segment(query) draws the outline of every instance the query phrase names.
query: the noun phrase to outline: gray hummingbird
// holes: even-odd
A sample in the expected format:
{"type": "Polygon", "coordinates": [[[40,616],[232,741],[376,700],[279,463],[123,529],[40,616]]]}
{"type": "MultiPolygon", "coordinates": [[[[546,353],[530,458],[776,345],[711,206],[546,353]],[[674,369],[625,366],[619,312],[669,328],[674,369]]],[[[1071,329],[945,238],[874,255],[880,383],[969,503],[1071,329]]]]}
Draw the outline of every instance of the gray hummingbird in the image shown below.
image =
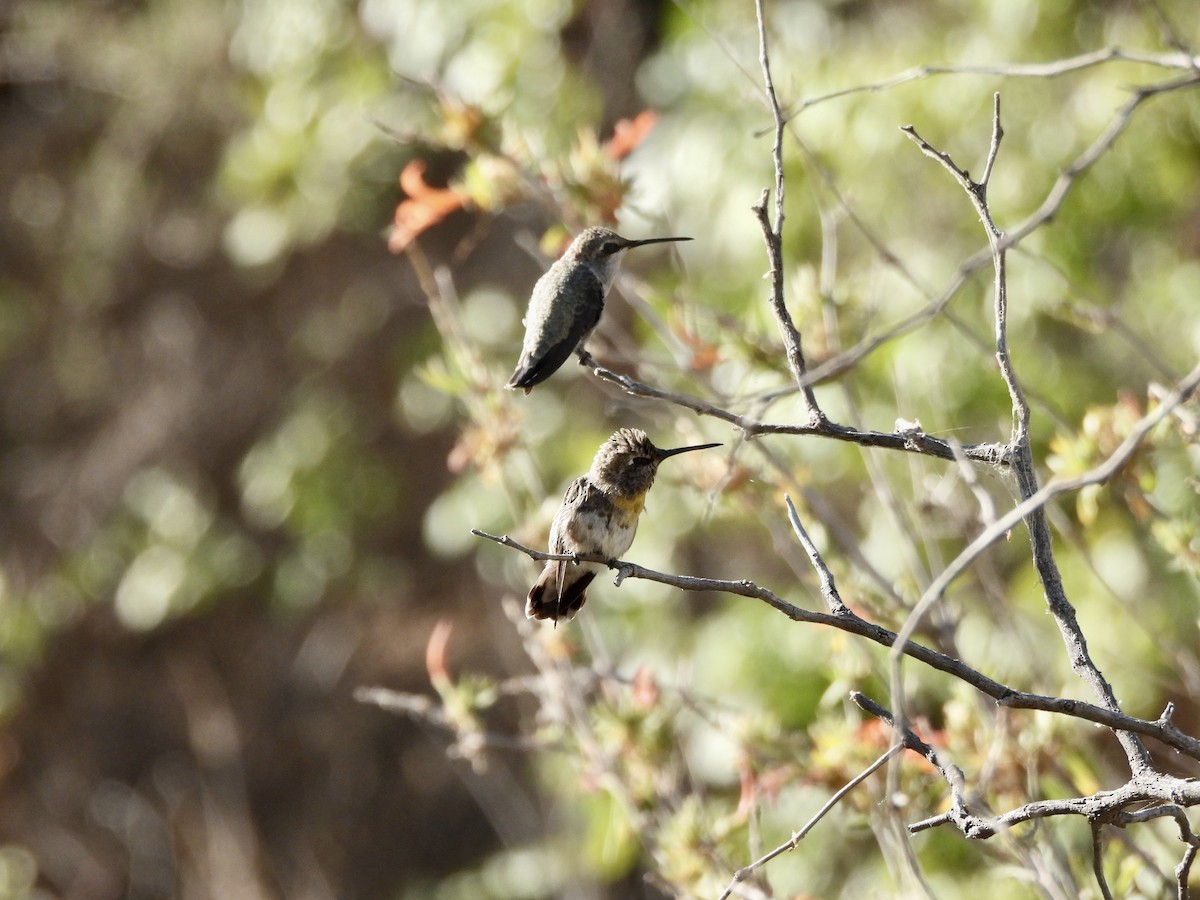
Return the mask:
{"type": "MultiPolygon", "coordinates": [[[[714,443],[664,450],[657,448],[642,430],[623,428],[614,433],[599,449],[588,472],[571,483],[552,524],[548,552],[556,554],[599,554],[606,560],[619,558],[632,544],[646,496],[654,481],[659,464],[670,456],[721,445],[714,443]]],[[[585,603],[587,588],[598,573],[606,567],[602,563],[549,560],[527,596],[526,617],[533,619],[571,619],[585,603]]]]}
{"type": "Polygon", "coordinates": [[[523,389],[527,395],[533,387],[550,377],[583,342],[597,324],[603,311],[605,298],[618,272],[622,252],[631,248],[656,243],[692,240],[687,237],[669,237],[629,240],[604,227],[590,227],[576,237],[565,252],[535,284],[524,323],[526,328],[521,355],[515,371],[506,386],[511,389],[523,389]]]}

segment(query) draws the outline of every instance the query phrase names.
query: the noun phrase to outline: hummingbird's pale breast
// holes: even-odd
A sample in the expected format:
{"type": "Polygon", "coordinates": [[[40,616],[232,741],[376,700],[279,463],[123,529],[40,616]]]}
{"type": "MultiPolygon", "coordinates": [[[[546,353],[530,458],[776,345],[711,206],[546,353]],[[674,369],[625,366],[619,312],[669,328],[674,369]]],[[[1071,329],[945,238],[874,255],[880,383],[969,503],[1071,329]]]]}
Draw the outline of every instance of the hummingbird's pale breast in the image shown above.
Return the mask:
{"type": "Polygon", "coordinates": [[[568,549],[563,552],[598,553],[610,559],[619,557],[629,549],[633,542],[644,505],[644,494],[635,498],[625,499],[609,495],[589,480],[581,493],[581,502],[570,508],[563,506],[562,543],[568,549]]]}
{"type": "MultiPolygon", "coordinates": [[[[617,431],[600,447],[587,474],[574,480],[569,486],[552,523],[548,551],[553,554],[599,555],[606,560],[620,558],[632,545],[646,496],[653,484],[658,466],[663,460],[680,453],[717,446],[709,444],[663,450],[654,446],[645,433],[637,429],[624,428],[617,431]]],[[[530,618],[570,619],[585,604],[587,587],[604,567],[602,563],[549,560],[527,596],[526,615],[530,618]]]]}

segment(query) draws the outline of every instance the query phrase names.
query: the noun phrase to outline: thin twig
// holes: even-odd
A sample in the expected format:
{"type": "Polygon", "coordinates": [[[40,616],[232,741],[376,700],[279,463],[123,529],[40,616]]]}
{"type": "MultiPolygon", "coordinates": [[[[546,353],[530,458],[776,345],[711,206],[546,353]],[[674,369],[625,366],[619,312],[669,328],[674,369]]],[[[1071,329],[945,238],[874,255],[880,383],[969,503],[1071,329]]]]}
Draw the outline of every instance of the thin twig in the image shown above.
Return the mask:
{"type": "Polygon", "coordinates": [[[1144,822],[1161,817],[1172,817],[1176,823],[1179,831],[1179,840],[1187,845],[1183,858],[1174,871],[1177,886],[1176,895],[1179,900],[1187,900],[1190,894],[1188,882],[1191,867],[1200,848],[1200,837],[1193,831],[1185,810],[1176,802],[1122,813],[1112,818],[1112,824],[1121,827],[1131,824],[1144,822]]]}
{"type": "Polygon", "coordinates": [[[801,100],[786,114],[789,121],[814,106],[836,99],[861,93],[876,93],[915,81],[946,75],[988,75],[1019,78],[1053,78],[1111,62],[1118,61],[1145,64],[1171,69],[1183,69],[1194,68],[1196,62],[1185,52],[1167,55],[1138,53],[1114,47],[1088,52],[1077,56],[1048,63],[1001,63],[988,65],[946,66],[922,66],[909,69],[883,80],[833,91],[801,100]]]}
{"type": "MultiPolygon", "coordinates": [[[[1145,101],[1159,94],[1200,85],[1200,60],[1190,54],[1153,54],[1110,47],[1047,63],[1004,63],[976,66],[925,66],[911,69],[879,82],[846,88],[803,101],[786,117],[789,130],[812,168],[886,266],[897,270],[903,278],[931,301],[928,305],[880,333],[861,339],[857,345],[807,370],[806,384],[815,385],[838,377],[878,348],[914,330],[939,315],[972,275],[990,263],[990,247],[979,251],[961,265],[951,284],[936,297],[912,275],[901,257],[890,250],[856,211],[827,169],[794,128],[790,120],[807,107],[852,94],[885,90],[911,81],[948,74],[1049,78],[1111,62],[1137,63],[1165,69],[1189,70],[1188,76],[1135,89],[1129,101],[1119,109],[1106,129],[1062,171],[1039,208],[1007,234],[1005,248],[1018,246],[1025,237],[1056,216],[1078,178],[1109,149],[1145,101]]],[[[721,32],[706,26],[689,3],[674,1],[723,51],[730,62],[748,82],[756,80],[721,32]]],[[[778,393],[785,396],[799,389],[794,387],[778,393]]]]}
{"type": "Polygon", "coordinates": [[[1103,462],[1087,472],[1075,477],[1050,481],[988,527],[952,561],[926,591],[921,602],[927,597],[940,597],[951,584],[989,547],[1004,536],[1031,513],[1042,508],[1058,496],[1077,491],[1088,486],[1105,483],[1125,465],[1153,429],[1195,393],[1200,385],[1200,363],[1163,398],[1158,407],[1141,418],[1122,442],[1103,462]]]}
{"type": "Polygon", "coordinates": [[[899,726],[891,712],[860,692],[852,691],[849,696],[854,703],[866,712],[880,719],[896,730],[897,737],[902,745],[923,757],[940,772],[951,791],[953,809],[942,815],[954,817],[967,815],[963,790],[965,782],[961,770],[956,766],[942,759],[934,748],[918,736],[912,729],[905,726],[899,726]]]}
{"type": "Polygon", "coordinates": [[[815,545],[804,528],[790,496],[785,494],[785,503],[789,521],[797,537],[808,556],[820,580],[821,590],[830,613],[837,616],[846,615],[849,611],[838,593],[833,575],[824,561],[815,545]]]}
{"type": "Polygon", "coordinates": [[[1189,880],[1191,867],[1196,857],[1198,848],[1195,844],[1191,844],[1186,849],[1180,864],[1176,867],[1175,872],[1178,886],[1177,895],[1178,900],[1189,900],[1190,895],[1189,880]]]}
{"type": "Polygon", "coordinates": [[[556,749],[556,745],[550,741],[532,736],[463,729],[462,723],[449,714],[444,706],[430,697],[378,687],[360,687],[354,691],[353,698],[358,702],[375,706],[389,712],[406,715],[413,720],[429,724],[455,735],[459,756],[470,757],[485,750],[537,751],[556,749]]]}
{"type": "MultiPolygon", "coordinates": [[[[965,260],[942,291],[935,298],[910,275],[896,255],[888,250],[855,214],[851,219],[875,249],[884,263],[898,270],[904,279],[930,298],[926,306],[902,319],[880,332],[863,338],[854,346],[807,369],[807,383],[815,385],[838,377],[853,368],[879,348],[914,331],[942,313],[950,302],[978,271],[986,267],[993,260],[991,247],[985,247],[965,260]]],[[[1077,182],[1112,146],[1129,125],[1137,112],[1149,99],[1170,92],[1200,87],[1200,72],[1187,76],[1138,88],[1118,111],[1105,129],[1069,164],[1062,170],[1039,207],[1024,220],[1006,233],[999,246],[1005,250],[1017,247],[1032,233],[1056,216],[1077,182]]],[[[831,179],[822,171],[827,186],[834,190],[831,179]]],[[[793,392],[795,387],[777,393],[782,396],[793,392]]],[[[844,205],[848,202],[838,192],[839,200],[844,205]]]]}
{"type": "MultiPolygon", "coordinates": [[[[955,459],[955,451],[947,441],[919,431],[887,432],[860,430],[835,423],[823,417],[819,422],[789,425],[768,423],[731,412],[693,395],[673,392],[643,383],[629,376],[614,372],[600,365],[590,356],[579,361],[598,377],[618,386],[631,395],[664,401],[728,423],[740,429],[746,438],[768,435],[798,435],[820,437],[866,446],[932,456],[947,460],[955,459]]],[[[1007,465],[1008,444],[983,443],[961,445],[962,452],[968,459],[990,465],[1007,465]]]]}
{"type": "Polygon", "coordinates": [[[791,373],[802,394],[809,424],[816,425],[825,419],[806,376],[807,367],[803,353],[801,337],[785,302],[782,248],[782,231],[784,220],[785,183],[782,146],[786,122],[781,110],[771,74],[763,0],[755,0],[759,47],[759,59],[766,97],[774,123],[774,137],[772,151],[774,170],[775,214],[773,225],[766,209],[770,191],[764,188],[758,204],[752,207],[761,225],[769,259],[771,284],[770,303],[782,334],[786,356],[791,373]]]}
{"type": "Polygon", "coordinates": [[[799,831],[794,832],[789,839],[745,867],[738,870],[718,900],[728,900],[738,884],[744,881],[769,862],[782,854],[794,850],[822,818],[831,810],[851,791],[886,763],[905,747],[897,744],[892,746],[860,773],[836,792],[799,831]]]}
{"type": "Polygon", "coordinates": [[[1103,864],[1102,823],[1094,820],[1091,824],[1092,854],[1092,868],[1104,900],[1113,900],[1113,898],[1104,873],[1103,864]]]}
{"type": "Polygon", "coordinates": [[[1156,0],[1142,0],[1143,4],[1150,9],[1162,34],[1164,42],[1179,52],[1190,61],[1191,67],[1195,70],[1200,70],[1200,63],[1176,27],[1156,0]]]}

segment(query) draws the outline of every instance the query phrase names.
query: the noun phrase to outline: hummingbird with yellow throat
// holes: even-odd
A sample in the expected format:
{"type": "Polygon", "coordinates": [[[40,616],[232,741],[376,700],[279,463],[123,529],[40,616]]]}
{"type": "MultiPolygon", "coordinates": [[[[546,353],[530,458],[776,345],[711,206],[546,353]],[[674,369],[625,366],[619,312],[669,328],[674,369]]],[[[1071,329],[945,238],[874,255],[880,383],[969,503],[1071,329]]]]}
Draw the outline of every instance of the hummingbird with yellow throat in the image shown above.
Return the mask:
{"type": "MultiPolygon", "coordinates": [[[[548,549],[553,554],[596,554],[607,560],[619,558],[632,544],[646,497],[654,481],[659,464],[665,459],[685,452],[721,446],[713,443],[664,450],[657,448],[643,430],[624,428],[614,433],[599,449],[587,473],[571,483],[552,524],[548,549]]],[[[593,561],[548,560],[540,576],[528,593],[525,612],[529,619],[571,619],[585,603],[588,586],[605,565],[593,561]]]]}
{"type": "Polygon", "coordinates": [[[527,395],[533,387],[549,378],[585,340],[597,324],[603,311],[605,298],[617,274],[623,252],[631,248],[657,243],[687,241],[689,237],[665,237],[629,240],[606,228],[590,227],[579,234],[565,252],[535,284],[524,323],[526,328],[521,354],[516,369],[506,385],[510,389],[523,389],[527,395]]]}

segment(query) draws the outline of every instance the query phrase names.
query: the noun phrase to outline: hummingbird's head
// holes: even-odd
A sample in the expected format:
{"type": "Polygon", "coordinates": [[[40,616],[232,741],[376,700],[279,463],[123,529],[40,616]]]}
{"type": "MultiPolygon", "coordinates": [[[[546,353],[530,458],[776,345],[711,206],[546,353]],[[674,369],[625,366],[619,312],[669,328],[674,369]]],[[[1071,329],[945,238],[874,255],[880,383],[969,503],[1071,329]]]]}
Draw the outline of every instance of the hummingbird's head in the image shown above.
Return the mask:
{"type": "Polygon", "coordinates": [[[603,489],[630,498],[639,497],[645,494],[652,486],[659,465],[663,460],[680,453],[719,446],[719,444],[704,444],[665,450],[656,447],[645,433],[638,429],[624,428],[617,431],[601,446],[594,459],[588,476],[603,489]]]}
{"type": "Polygon", "coordinates": [[[590,265],[597,275],[607,291],[618,269],[622,251],[634,247],[655,243],[685,241],[692,239],[688,237],[668,237],[633,240],[627,239],[608,229],[600,227],[589,227],[579,234],[569,247],[566,255],[590,265]]]}

